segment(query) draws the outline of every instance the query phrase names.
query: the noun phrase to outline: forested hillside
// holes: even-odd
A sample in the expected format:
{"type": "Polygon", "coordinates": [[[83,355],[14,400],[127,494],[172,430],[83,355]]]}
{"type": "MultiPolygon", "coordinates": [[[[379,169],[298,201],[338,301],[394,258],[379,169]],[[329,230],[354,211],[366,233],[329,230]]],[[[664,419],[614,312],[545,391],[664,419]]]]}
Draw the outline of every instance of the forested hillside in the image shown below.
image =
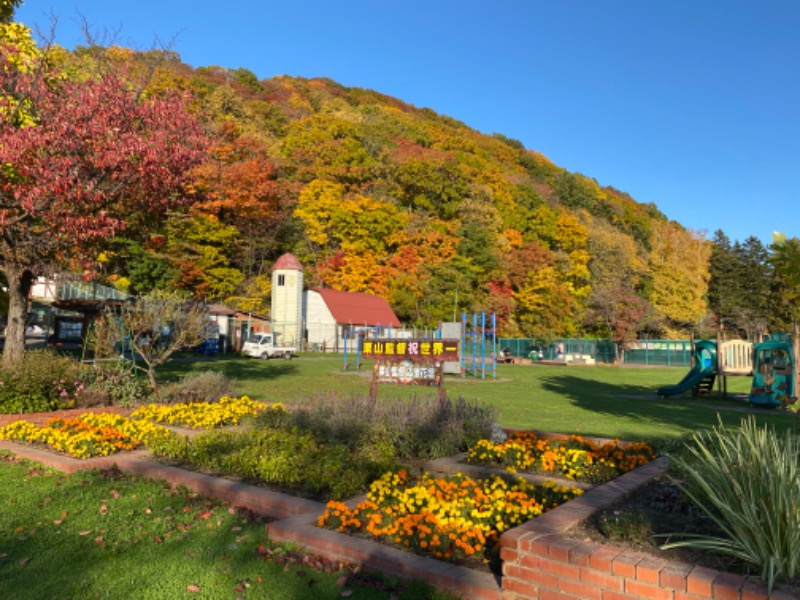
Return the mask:
{"type": "Polygon", "coordinates": [[[189,289],[199,298],[264,313],[269,311],[269,269],[277,256],[290,250],[305,264],[307,284],[385,296],[406,325],[432,326],[466,310],[496,312],[502,335],[547,338],[557,336],[594,335],[626,340],[642,333],[655,336],[684,335],[706,317],[711,246],[699,235],[666,218],[654,205],[640,204],[622,191],[598,185],[592,178],[558,167],[541,154],[502,134],[486,135],[443,115],[370,90],[344,87],[331,80],[278,77],[261,81],[247,69],[191,68],[170,52],[137,53],[123,49],[86,48],[52,54],[70,77],[80,79],[107,68],[126,73],[132,82],[146,81],[145,96],[176,89],[191,93],[191,102],[215,140],[206,162],[192,174],[194,205],[142,239],[118,239],[100,256],[99,275],[126,290],[140,292],[165,285],[189,289]]]}

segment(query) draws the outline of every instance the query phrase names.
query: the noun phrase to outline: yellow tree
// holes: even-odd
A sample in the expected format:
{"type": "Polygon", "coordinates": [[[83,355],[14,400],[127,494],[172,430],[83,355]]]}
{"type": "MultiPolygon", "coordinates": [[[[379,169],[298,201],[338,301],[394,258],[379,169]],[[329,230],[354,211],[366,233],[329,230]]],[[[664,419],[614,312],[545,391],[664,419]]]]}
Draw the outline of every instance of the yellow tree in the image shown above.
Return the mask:
{"type": "Polygon", "coordinates": [[[575,300],[569,289],[561,279],[553,266],[544,266],[534,271],[530,271],[514,296],[517,306],[517,321],[523,335],[548,340],[558,336],[567,336],[575,333],[574,322],[572,318],[575,310],[575,300]]]}
{"type": "Polygon", "coordinates": [[[532,213],[532,220],[528,224],[526,239],[534,238],[541,247],[548,250],[552,257],[551,262],[554,272],[552,281],[558,288],[566,290],[570,299],[566,305],[567,311],[559,309],[559,315],[566,320],[561,327],[564,331],[575,331],[591,289],[591,280],[589,268],[590,255],[588,251],[588,231],[575,215],[565,210],[542,205],[536,208],[532,213]]]}
{"type": "Polygon", "coordinates": [[[348,194],[342,184],[323,180],[315,180],[307,185],[299,195],[295,216],[303,223],[312,261],[312,274],[328,285],[348,291],[368,291],[376,286],[380,266],[386,263],[402,238],[407,219],[402,210],[393,203],[358,194],[348,194]]]}
{"type": "Polygon", "coordinates": [[[665,319],[664,333],[670,337],[683,336],[704,317],[707,311],[706,296],[709,278],[709,261],[711,248],[702,235],[691,230],[687,230],[676,223],[667,221],[653,221],[649,262],[652,281],[650,301],[657,313],[665,319]]]}
{"type": "Polygon", "coordinates": [[[634,339],[650,303],[644,298],[644,283],[647,270],[646,253],[633,239],[604,221],[590,216],[587,222],[589,251],[591,256],[589,267],[591,273],[592,287],[587,302],[587,312],[584,323],[588,330],[599,335],[610,337],[622,345],[634,339]]]}
{"type": "Polygon", "coordinates": [[[168,237],[167,248],[173,262],[180,272],[179,288],[191,291],[196,298],[211,302],[221,300],[233,295],[244,278],[240,270],[233,265],[231,257],[235,255],[240,241],[240,233],[235,227],[221,223],[218,218],[212,215],[197,212],[185,217],[174,217],[168,224],[168,237]]]}

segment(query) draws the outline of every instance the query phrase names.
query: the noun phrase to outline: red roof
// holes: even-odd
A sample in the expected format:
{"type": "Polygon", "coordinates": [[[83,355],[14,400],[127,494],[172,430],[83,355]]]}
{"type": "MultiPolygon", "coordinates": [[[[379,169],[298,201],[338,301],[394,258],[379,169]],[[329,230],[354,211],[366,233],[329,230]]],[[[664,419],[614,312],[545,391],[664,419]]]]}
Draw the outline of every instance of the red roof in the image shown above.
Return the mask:
{"type": "Polygon", "coordinates": [[[320,294],[338,324],[346,324],[370,326],[378,326],[400,328],[402,325],[385,298],[367,294],[347,292],[336,290],[315,288],[311,291],[315,291],[320,294]]]}
{"type": "Polygon", "coordinates": [[[219,304],[208,304],[207,307],[208,312],[213,315],[228,316],[234,316],[237,312],[234,310],[219,304]]]}
{"type": "Polygon", "coordinates": [[[279,257],[273,266],[272,271],[279,270],[284,270],[303,271],[303,266],[293,254],[289,253],[286,253],[279,257]]]}

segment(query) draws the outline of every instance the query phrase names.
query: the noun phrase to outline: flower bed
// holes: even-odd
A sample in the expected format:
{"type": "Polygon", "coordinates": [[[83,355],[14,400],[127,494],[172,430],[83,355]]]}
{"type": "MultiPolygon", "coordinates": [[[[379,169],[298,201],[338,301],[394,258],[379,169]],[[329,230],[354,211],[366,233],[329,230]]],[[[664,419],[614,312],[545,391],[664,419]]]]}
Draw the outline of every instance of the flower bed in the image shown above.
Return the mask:
{"type": "Polygon", "coordinates": [[[238,424],[243,417],[269,412],[277,416],[285,414],[286,410],[283,404],[279,403],[270,404],[251,400],[247,395],[240,398],[224,397],[215,403],[203,402],[194,402],[169,405],[150,404],[134,411],[130,417],[134,419],[142,419],[165,424],[182,426],[191,428],[208,430],[224,426],[238,424]]]}
{"type": "Polygon", "coordinates": [[[425,472],[420,477],[410,477],[405,470],[387,473],[371,484],[366,500],[351,510],[342,502],[330,501],[317,524],[343,532],[362,533],[403,548],[436,558],[455,561],[476,559],[486,563],[496,559],[500,534],[545,512],[565,501],[582,494],[581,490],[550,483],[536,486],[521,479],[510,481],[498,475],[478,480],[458,474],[439,478],[425,472]]]}
{"type": "Polygon", "coordinates": [[[468,463],[502,468],[510,472],[542,473],[571,480],[598,483],[607,481],[647,463],[656,458],[652,447],[640,442],[623,444],[617,441],[610,441],[601,444],[580,436],[544,437],[532,432],[513,432],[504,442],[498,444],[485,439],[479,441],[469,449],[466,458],[468,463]]]}
{"type": "Polygon", "coordinates": [[[109,455],[158,441],[162,443],[170,437],[169,431],[153,422],[179,425],[202,429],[211,429],[226,425],[238,424],[243,417],[271,411],[277,419],[286,412],[282,404],[270,404],[253,401],[246,396],[239,398],[224,397],[217,403],[204,402],[169,405],[148,405],[136,410],[127,418],[119,415],[87,412],[75,417],[50,419],[41,427],[24,420],[19,420],[0,428],[0,439],[41,443],[57,451],[82,459],[109,455]]]}
{"type": "Polygon", "coordinates": [[[132,450],[156,438],[169,435],[164,428],[147,421],[133,420],[122,416],[105,413],[85,413],[77,417],[49,419],[45,425],[40,427],[24,420],[19,420],[0,428],[0,439],[31,442],[43,444],[59,452],[66,453],[73,457],[83,459],[113,454],[125,450],[132,450]]]}

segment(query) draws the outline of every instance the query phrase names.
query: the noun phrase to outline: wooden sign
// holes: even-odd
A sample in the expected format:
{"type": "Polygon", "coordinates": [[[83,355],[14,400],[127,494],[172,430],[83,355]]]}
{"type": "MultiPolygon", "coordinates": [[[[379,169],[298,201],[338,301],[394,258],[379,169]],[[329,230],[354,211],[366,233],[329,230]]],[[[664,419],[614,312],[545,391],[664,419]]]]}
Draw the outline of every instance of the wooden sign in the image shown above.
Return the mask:
{"type": "Polygon", "coordinates": [[[439,397],[444,399],[443,376],[443,368],[445,361],[459,361],[459,339],[393,339],[378,339],[362,341],[362,357],[375,360],[371,388],[371,397],[374,401],[377,395],[377,383],[388,383],[435,386],[439,387],[439,397]]]}

